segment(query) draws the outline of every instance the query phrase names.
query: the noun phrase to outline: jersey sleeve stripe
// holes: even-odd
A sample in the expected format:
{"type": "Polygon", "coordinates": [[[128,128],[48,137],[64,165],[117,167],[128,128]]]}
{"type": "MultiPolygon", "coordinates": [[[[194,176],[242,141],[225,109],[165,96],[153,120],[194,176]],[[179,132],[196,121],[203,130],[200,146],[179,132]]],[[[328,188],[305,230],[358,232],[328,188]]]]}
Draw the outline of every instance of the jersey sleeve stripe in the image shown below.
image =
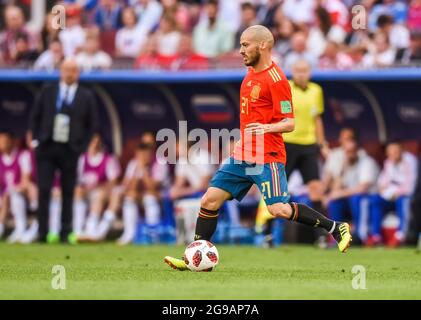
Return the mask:
{"type": "Polygon", "coordinates": [[[275,74],[279,80],[280,82],[282,79],[277,70],[275,68],[273,69],[272,69],[275,74]]]}
{"type": "Polygon", "coordinates": [[[277,82],[277,81],[273,73],[272,74],[272,70],[267,71],[269,72],[270,76],[271,76],[273,81],[276,82],[277,82]]]}

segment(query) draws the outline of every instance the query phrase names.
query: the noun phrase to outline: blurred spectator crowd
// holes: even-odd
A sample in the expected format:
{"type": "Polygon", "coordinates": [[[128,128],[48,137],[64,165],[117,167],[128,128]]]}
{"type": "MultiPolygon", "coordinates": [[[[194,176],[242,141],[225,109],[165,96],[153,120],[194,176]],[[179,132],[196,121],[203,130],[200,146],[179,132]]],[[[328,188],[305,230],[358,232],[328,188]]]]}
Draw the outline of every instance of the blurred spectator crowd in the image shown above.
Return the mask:
{"type": "Polygon", "coordinates": [[[0,0],[0,64],[2,68],[29,68],[48,71],[54,70],[65,57],[74,56],[84,71],[115,69],[167,70],[194,70],[243,68],[242,60],[238,50],[241,33],[248,27],[255,24],[263,24],[272,31],[276,41],[273,59],[286,69],[299,59],[307,59],[314,68],[339,70],[381,68],[395,66],[415,66],[421,64],[421,0],[218,0],[84,0],[44,1],[45,10],[33,10],[42,1],[32,0],[0,0]],[[57,28],[57,17],[50,11],[56,3],[65,7],[65,28],[57,28]]]}

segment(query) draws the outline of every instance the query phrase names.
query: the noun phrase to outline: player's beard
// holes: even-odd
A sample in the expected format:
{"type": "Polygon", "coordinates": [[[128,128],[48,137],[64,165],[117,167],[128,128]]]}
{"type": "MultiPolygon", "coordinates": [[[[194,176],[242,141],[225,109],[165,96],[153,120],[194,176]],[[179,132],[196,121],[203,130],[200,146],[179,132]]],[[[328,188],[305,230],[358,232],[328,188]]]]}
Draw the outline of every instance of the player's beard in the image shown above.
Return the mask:
{"type": "Polygon", "coordinates": [[[248,57],[248,61],[244,63],[247,66],[255,67],[258,63],[260,59],[261,55],[257,47],[254,53],[249,55],[248,57]]]}

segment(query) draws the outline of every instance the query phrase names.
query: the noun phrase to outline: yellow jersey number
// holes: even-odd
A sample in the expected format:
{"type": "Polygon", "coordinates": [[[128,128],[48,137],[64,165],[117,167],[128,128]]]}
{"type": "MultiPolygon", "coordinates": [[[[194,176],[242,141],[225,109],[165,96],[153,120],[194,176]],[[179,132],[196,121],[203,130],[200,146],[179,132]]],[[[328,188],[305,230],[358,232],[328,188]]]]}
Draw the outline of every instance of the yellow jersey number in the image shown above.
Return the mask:
{"type": "Polygon", "coordinates": [[[249,99],[245,97],[242,97],[241,109],[241,113],[244,114],[248,115],[249,113],[249,99]]]}
{"type": "Polygon", "coordinates": [[[263,195],[264,200],[266,200],[268,198],[270,199],[271,198],[270,183],[269,181],[265,181],[267,182],[263,182],[261,183],[262,189],[262,191],[261,191],[263,195]],[[267,196],[266,198],[265,193],[267,190],[267,196]]]}

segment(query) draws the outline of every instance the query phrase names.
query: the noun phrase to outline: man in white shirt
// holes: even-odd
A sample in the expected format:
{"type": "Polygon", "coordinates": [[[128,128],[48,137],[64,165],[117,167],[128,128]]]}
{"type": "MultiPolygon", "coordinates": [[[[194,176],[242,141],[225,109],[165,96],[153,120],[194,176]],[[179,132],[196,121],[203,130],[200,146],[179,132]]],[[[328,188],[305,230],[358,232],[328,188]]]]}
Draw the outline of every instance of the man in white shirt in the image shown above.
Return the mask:
{"type": "Polygon", "coordinates": [[[75,191],[73,230],[80,239],[95,238],[98,231],[100,217],[105,206],[108,203],[109,195],[115,186],[120,175],[120,164],[115,156],[105,151],[102,139],[99,134],[95,134],[90,143],[87,151],[79,157],[78,166],[78,182],[75,191]],[[88,208],[89,204],[89,214],[87,219],[85,219],[88,208]]]}
{"type": "Polygon", "coordinates": [[[80,51],[83,46],[85,42],[86,38],[85,32],[81,24],[80,19],[80,12],[76,11],[70,11],[68,10],[66,18],[66,28],[62,30],[59,34],[59,39],[63,46],[64,54],[66,58],[73,57],[80,51]]]}
{"type": "Polygon", "coordinates": [[[147,34],[153,30],[158,24],[163,13],[163,7],[158,1],[154,0],[131,0],[130,3],[134,8],[136,12],[138,19],[138,28],[143,32],[147,34]]]}
{"type": "Polygon", "coordinates": [[[215,169],[211,162],[211,156],[206,150],[202,148],[197,152],[189,152],[191,149],[191,143],[187,148],[184,142],[178,141],[177,148],[178,159],[175,169],[175,180],[173,185],[170,190],[170,197],[174,202],[177,237],[177,243],[181,244],[185,243],[187,244],[194,240],[194,236],[197,213],[197,207],[200,203],[201,197],[206,189],[215,169]]]}
{"type": "Polygon", "coordinates": [[[356,141],[352,140],[347,140],[342,146],[345,156],[340,166],[340,170],[333,176],[328,187],[329,191],[327,196],[328,212],[331,219],[343,221],[346,213],[350,212],[352,216],[353,228],[353,233],[359,240],[363,241],[367,240],[369,211],[369,195],[375,191],[376,181],[378,174],[378,167],[374,159],[365,154],[359,153],[358,145],[356,141]]]}
{"type": "Polygon", "coordinates": [[[412,154],[403,150],[402,145],[398,142],[392,142],[387,145],[386,153],[387,157],[377,183],[379,193],[372,196],[371,225],[370,236],[367,242],[369,246],[380,244],[382,242],[381,233],[381,228],[382,218],[388,210],[395,210],[399,220],[399,226],[389,246],[396,246],[402,243],[408,230],[409,217],[410,213],[410,199],[415,187],[418,168],[417,158],[412,154]]]}
{"type": "Polygon", "coordinates": [[[314,20],[314,11],[317,4],[315,0],[285,0],[282,5],[282,10],[283,14],[297,24],[303,23],[304,24],[311,24],[314,20]]]}
{"type": "Polygon", "coordinates": [[[43,52],[34,63],[34,70],[51,71],[58,70],[61,64],[64,59],[63,47],[60,41],[58,39],[52,40],[49,44],[49,49],[43,52]]]}
{"type": "Polygon", "coordinates": [[[137,17],[135,12],[132,7],[128,7],[123,10],[122,15],[122,20],[124,27],[117,31],[115,40],[116,52],[116,56],[123,57],[136,58],[140,53],[143,45],[147,39],[147,34],[142,29],[137,26],[137,17]]]}
{"type": "Polygon", "coordinates": [[[193,39],[195,52],[208,58],[214,58],[228,52],[234,48],[234,32],[232,32],[225,26],[225,22],[218,19],[218,2],[214,0],[209,0],[205,7],[207,19],[200,23],[194,28],[193,35],[193,39]]]}
{"type": "Polygon", "coordinates": [[[110,202],[102,220],[98,227],[98,239],[104,238],[110,227],[109,221],[114,220],[117,212],[122,208],[124,229],[123,233],[117,241],[118,245],[126,245],[131,243],[135,240],[139,218],[139,204],[141,204],[144,210],[144,218],[142,224],[148,227],[156,227],[161,221],[161,209],[160,205],[161,193],[162,188],[168,183],[169,175],[169,166],[156,159],[155,146],[149,143],[141,142],[138,147],[134,157],[127,166],[122,184],[111,192],[110,202]]]}
{"type": "Polygon", "coordinates": [[[99,40],[96,36],[92,36],[87,39],[84,48],[84,50],[76,55],[75,59],[78,65],[82,71],[104,70],[109,69],[112,64],[112,60],[110,56],[105,52],[100,49],[100,44],[99,40]]]}

